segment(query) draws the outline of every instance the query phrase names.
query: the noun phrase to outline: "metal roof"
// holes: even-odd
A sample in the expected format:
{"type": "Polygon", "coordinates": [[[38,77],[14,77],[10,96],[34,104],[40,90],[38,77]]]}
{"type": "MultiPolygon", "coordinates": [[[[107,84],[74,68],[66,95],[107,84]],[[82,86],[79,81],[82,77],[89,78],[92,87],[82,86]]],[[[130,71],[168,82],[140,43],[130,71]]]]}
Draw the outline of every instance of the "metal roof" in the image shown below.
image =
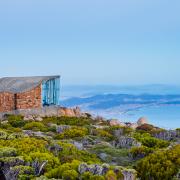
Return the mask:
{"type": "Polygon", "coordinates": [[[60,78],[60,76],[35,76],[33,77],[8,77],[0,78],[0,92],[4,92],[19,93],[27,91],[32,89],[36,87],[42,83],[43,81],[47,81],[53,79],[60,78]]]}

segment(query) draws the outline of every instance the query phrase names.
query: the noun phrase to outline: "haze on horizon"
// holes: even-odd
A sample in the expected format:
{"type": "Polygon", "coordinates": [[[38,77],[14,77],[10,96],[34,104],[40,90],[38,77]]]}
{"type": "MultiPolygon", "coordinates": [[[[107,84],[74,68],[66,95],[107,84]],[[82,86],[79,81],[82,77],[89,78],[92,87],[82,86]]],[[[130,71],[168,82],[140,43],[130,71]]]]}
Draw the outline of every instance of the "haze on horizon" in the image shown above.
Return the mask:
{"type": "Polygon", "coordinates": [[[94,0],[88,1],[78,0],[74,1],[66,0],[56,0],[52,1],[44,0],[18,0],[14,1],[10,0],[0,1],[0,77],[9,76],[53,75],[58,74],[62,75],[62,80],[63,84],[110,84],[115,85],[132,84],[175,84],[180,85],[180,70],[180,13],[179,9],[180,5],[180,1],[157,0],[148,1],[140,0],[134,1],[128,0],[124,1],[114,0],[94,0]]]}

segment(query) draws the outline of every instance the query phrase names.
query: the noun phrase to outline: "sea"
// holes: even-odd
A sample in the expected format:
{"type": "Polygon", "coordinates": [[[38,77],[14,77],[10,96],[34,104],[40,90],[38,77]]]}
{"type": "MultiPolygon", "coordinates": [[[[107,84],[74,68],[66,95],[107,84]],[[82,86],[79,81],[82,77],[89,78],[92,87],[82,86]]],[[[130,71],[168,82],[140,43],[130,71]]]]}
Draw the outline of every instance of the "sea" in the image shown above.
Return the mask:
{"type": "Polygon", "coordinates": [[[120,109],[116,108],[118,109],[102,110],[90,110],[90,111],[92,114],[105,117],[107,119],[117,119],[122,122],[137,122],[137,121],[140,117],[144,117],[147,118],[149,123],[155,125],[155,126],[167,129],[173,129],[180,128],[180,106],[174,105],[170,105],[166,106],[151,106],[133,109],[134,110],[125,111],[125,112],[120,109]]]}
{"type": "MultiPolygon", "coordinates": [[[[125,111],[117,108],[113,109],[105,110],[89,110],[89,112],[95,115],[99,115],[104,117],[107,119],[112,119],[110,118],[117,119],[123,122],[137,122],[137,120],[141,117],[146,117],[148,120],[150,124],[167,129],[173,129],[180,128],[180,105],[167,105],[161,106],[155,105],[157,106],[146,106],[125,111]]],[[[149,85],[123,86],[101,85],[91,86],[87,85],[79,86],[63,86],[62,91],[62,97],[66,98],[67,99],[71,97],[81,97],[92,96],[98,94],[105,94],[112,93],[119,94],[117,93],[124,94],[141,94],[145,93],[150,94],[177,94],[175,95],[180,94],[180,85],[172,85],[152,84],[154,85],[149,85]]]]}

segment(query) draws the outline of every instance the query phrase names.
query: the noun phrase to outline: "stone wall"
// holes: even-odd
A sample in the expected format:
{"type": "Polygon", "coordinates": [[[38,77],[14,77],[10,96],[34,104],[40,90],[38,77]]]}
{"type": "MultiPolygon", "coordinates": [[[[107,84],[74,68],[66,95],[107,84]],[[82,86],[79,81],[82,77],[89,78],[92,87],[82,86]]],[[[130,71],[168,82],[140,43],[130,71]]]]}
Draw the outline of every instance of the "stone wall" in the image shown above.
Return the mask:
{"type": "Polygon", "coordinates": [[[13,110],[15,106],[14,101],[14,94],[12,93],[5,92],[1,92],[0,95],[0,112],[5,112],[13,110]]]}
{"type": "Polygon", "coordinates": [[[41,85],[39,85],[39,86],[29,91],[21,93],[13,94],[14,93],[2,92],[0,94],[0,112],[6,112],[15,110],[20,109],[26,109],[37,108],[41,108],[42,105],[41,100],[41,85]]]}
{"type": "Polygon", "coordinates": [[[19,93],[17,94],[15,100],[16,98],[16,109],[24,109],[37,108],[41,108],[42,103],[41,102],[41,86],[39,86],[35,88],[34,89],[23,93],[19,93]]]}

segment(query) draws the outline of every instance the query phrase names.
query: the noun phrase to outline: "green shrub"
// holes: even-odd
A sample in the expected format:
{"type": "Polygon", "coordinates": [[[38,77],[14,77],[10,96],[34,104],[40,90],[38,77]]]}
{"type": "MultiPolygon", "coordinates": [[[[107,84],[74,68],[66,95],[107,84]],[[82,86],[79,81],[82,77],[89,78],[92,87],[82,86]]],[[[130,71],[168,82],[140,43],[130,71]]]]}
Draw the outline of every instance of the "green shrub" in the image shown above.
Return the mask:
{"type": "Polygon", "coordinates": [[[106,179],[102,176],[98,175],[94,175],[90,172],[86,172],[82,174],[81,177],[82,180],[104,180],[106,179]]]}
{"type": "Polygon", "coordinates": [[[104,138],[104,139],[109,141],[113,139],[113,135],[108,132],[108,131],[101,129],[98,129],[94,130],[94,131],[93,135],[100,136],[98,137],[104,138]]]}
{"type": "Polygon", "coordinates": [[[142,158],[150,154],[151,153],[153,153],[155,151],[151,148],[149,148],[145,146],[140,146],[142,147],[135,147],[131,148],[130,152],[133,158],[134,159],[138,158],[142,158]]]}
{"type": "Polygon", "coordinates": [[[45,125],[43,123],[39,122],[29,122],[31,123],[27,123],[24,127],[25,130],[41,131],[47,131],[47,129],[45,125]]]}
{"type": "Polygon", "coordinates": [[[117,175],[113,172],[115,171],[111,170],[109,171],[108,171],[105,177],[106,177],[106,180],[117,180],[117,175]]]}
{"type": "Polygon", "coordinates": [[[160,150],[155,153],[151,154],[140,161],[137,165],[138,176],[143,180],[152,179],[157,180],[155,179],[162,180],[168,180],[170,179],[177,174],[180,167],[180,145],[177,145],[172,149],[164,151],[160,151],[160,150]]]}
{"type": "Polygon", "coordinates": [[[75,175],[77,173],[78,169],[78,167],[81,162],[76,160],[74,160],[70,163],[65,163],[56,168],[49,171],[45,174],[48,178],[54,178],[59,179],[65,176],[67,179],[67,170],[70,174],[70,170],[71,172],[73,169],[72,176],[73,174],[75,175]]]}
{"type": "Polygon", "coordinates": [[[106,179],[102,176],[98,175],[92,175],[91,177],[90,175],[90,180],[104,180],[106,179]]]}
{"type": "Polygon", "coordinates": [[[4,146],[8,147],[15,148],[17,149],[17,153],[20,155],[26,155],[24,156],[28,155],[27,156],[31,153],[36,152],[47,152],[47,151],[46,147],[47,143],[46,141],[34,138],[20,138],[22,139],[5,140],[0,139],[0,146],[4,146]]]}
{"type": "Polygon", "coordinates": [[[141,133],[135,133],[134,137],[135,137],[136,140],[141,142],[144,146],[151,148],[163,148],[168,147],[170,143],[167,141],[159,139],[153,137],[148,133],[139,134],[141,133]]]}
{"type": "Polygon", "coordinates": [[[19,170],[19,175],[25,175],[25,174],[29,175],[34,174],[34,169],[32,167],[28,166],[24,166],[20,165],[22,166],[16,166],[12,167],[12,170],[16,170],[14,171],[19,170]]]}
{"type": "Polygon", "coordinates": [[[133,129],[129,127],[120,126],[116,125],[118,126],[111,126],[105,129],[106,131],[113,135],[114,135],[114,131],[117,130],[122,130],[122,134],[124,135],[128,135],[132,133],[133,131],[133,129]]]}
{"type": "Polygon", "coordinates": [[[60,163],[59,159],[52,154],[48,152],[44,153],[38,152],[33,152],[29,154],[25,156],[24,155],[26,162],[33,162],[37,160],[39,162],[43,162],[47,161],[47,165],[45,166],[45,170],[47,171],[57,167],[61,164],[60,163]]]}
{"type": "Polygon", "coordinates": [[[26,123],[26,121],[24,121],[22,116],[9,115],[8,118],[9,125],[10,123],[11,125],[12,126],[16,128],[20,128],[23,127],[26,123]]]}
{"type": "Polygon", "coordinates": [[[58,156],[61,162],[64,163],[68,162],[70,163],[74,160],[75,160],[91,163],[99,163],[100,161],[95,154],[92,154],[84,150],[78,150],[74,145],[66,143],[60,142],[57,143],[62,147],[63,150],[59,153],[59,156],[58,156]]]}
{"type": "Polygon", "coordinates": [[[2,147],[4,148],[0,148],[0,158],[5,157],[10,157],[18,155],[17,154],[17,150],[14,148],[6,147],[2,147]]]}
{"type": "Polygon", "coordinates": [[[67,170],[63,172],[62,177],[64,180],[76,180],[78,177],[78,173],[74,170],[67,170]]]}
{"type": "Polygon", "coordinates": [[[88,132],[87,128],[77,127],[73,127],[70,129],[65,130],[62,134],[58,134],[55,138],[56,139],[67,139],[79,137],[83,137],[87,135],[88,133],[88,132]]]}

